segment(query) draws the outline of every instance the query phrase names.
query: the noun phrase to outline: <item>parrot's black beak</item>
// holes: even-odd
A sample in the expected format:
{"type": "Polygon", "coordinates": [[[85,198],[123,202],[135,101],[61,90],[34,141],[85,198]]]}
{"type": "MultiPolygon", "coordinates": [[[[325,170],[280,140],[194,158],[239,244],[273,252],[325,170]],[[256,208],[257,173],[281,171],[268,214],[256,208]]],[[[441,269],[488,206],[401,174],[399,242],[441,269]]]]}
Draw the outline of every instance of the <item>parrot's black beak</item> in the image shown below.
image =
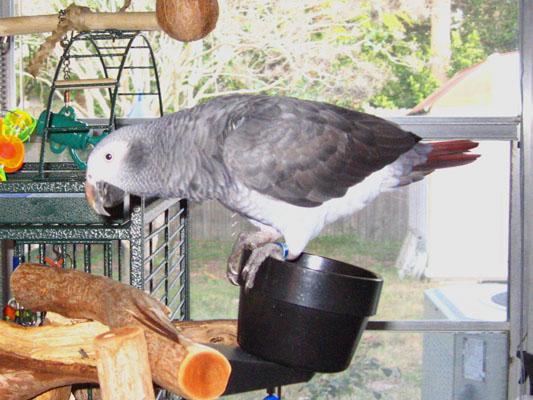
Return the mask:
{"type": "Polygon", "coordinates": [[[123,201],[125,193],[120,189],[112,185],[105,182],[97,182],[94,184],[88,181],[85,183],[85,190],[86,198],[90,206],[94,209],[96,213],[110,217],[110,213],[105,209],[115,206],[123,201]]]}

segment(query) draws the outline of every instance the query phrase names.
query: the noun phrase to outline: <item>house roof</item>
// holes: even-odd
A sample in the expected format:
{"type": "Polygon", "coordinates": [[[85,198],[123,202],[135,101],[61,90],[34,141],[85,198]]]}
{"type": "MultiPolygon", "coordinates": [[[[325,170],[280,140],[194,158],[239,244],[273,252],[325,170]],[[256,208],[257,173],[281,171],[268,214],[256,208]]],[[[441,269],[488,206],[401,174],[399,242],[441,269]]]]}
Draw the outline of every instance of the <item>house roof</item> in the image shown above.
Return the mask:
{"type": "Polygon", "coordinates": [[[463,70],[457,73],[434,92],[412,109],[407,115],[416,115],[432,113],[469,115],[504,114],[516,114],[519,110],[519,81],[518,52],[509,52],[507,53],[495,53],[491,55],[484,61],[463,70]]]}

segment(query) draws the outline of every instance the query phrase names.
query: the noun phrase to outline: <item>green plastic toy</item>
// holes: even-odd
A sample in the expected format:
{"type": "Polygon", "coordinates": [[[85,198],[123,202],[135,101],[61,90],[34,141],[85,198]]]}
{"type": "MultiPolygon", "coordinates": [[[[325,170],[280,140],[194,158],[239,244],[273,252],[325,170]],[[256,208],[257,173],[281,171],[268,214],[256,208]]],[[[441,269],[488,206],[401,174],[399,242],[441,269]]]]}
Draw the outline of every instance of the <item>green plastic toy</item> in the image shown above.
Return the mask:
{"type": "MultiPolygon", "coordinates": [[[[109,133],[104,131],[100,136],[92,136],[90,127],[85,123],[76,118],[75,110],[70,106],[65,106],[57,113],[51,113],[50,119],[48,139],[50,144],[50,148],[53,153],[59,154],[68,149],[72,159],[78,167],[83,170],[86,169],[86,162],[79,156],[79,151],[87,149],[90,146],[94,146],[109,133]]],[[[40,116],[37,123],[37,134],[43,136],[45,130],[47,118],[47,111],[43,111],[40,116]]]]}

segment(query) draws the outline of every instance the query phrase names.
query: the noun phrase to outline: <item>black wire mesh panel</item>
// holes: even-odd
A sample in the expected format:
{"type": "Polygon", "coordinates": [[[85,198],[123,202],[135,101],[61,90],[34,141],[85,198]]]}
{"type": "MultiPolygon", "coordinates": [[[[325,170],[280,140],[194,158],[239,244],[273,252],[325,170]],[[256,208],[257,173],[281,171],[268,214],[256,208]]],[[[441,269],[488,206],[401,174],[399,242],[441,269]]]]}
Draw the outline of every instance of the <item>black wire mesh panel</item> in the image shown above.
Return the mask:
{"type": "Polygon", "coordinates": [[[132,259],[137,250],[132,251],[132,240],[107,240],[91,239],[72,241],[65,239],[48,240],[32,237],[32,227],[28,227],[27,234],[30,238],[16,240],[14,256],[21,262],[34,262],[45,263],[45,258],[55,259],[64,257],[63,267],[77,269],[93,274],[106,276],[124,283],[131,284],[144,290],[168,306],[172,311],[172,319],[185,320],[189,315],[189,305],[187,299],[188,284],[187,259],[187,230],[186,209],[183,202],[164,210],[152,220],[146,222],[142,228],[142,236],[139,243],[133,242],[133,246],[142,245],[144,255],[141,264],[132,259]]]}

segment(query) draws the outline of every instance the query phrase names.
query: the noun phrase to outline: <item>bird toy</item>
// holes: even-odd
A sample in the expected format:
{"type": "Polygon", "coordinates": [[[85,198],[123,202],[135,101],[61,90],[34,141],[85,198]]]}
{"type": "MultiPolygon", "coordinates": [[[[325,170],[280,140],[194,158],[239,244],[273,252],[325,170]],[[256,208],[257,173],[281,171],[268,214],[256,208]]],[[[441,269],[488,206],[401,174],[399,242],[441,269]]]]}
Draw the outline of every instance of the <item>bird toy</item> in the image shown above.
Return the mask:
{"type": "Polygon", "coordinates": [[[86,162],[82,160],[79,152],[94,146],[108,134],[107,130],[103,132],[98,136],[94,135],[89,126],[85,122],[78,120],[74,109],[70,106],[66,104],[58,113],[51,113],[50,117],[47,110],[43,111],[40,116],[37,123],[37,135],[44,137],[47,121],[49,121],[49,128],[52,131],[48,134],[48,138],[50,145],[50,149],[54,154],[59,154],[68,149],[70,156],[79,169],[85,170],[86,166],[86,162]]]}
{"type": "Polygon", "coordinates": [[[18,171],[22,166],[24,162],[25,151],[23,143],[27,141],[33,132],[36,125],[35,119],[27,112],[16,108],[15,110],[9,111],[3,119],[0,119],[0,181],[7,181],[6,174],[18,171]]]}
{"type": "Polygon", "coordinates": [[[25,326],[35,326],[40,324],[39,313],[33,311],[25,308],[20,305],[13,297],[3,308],[3,320],[9,321],[25,326]]]}

